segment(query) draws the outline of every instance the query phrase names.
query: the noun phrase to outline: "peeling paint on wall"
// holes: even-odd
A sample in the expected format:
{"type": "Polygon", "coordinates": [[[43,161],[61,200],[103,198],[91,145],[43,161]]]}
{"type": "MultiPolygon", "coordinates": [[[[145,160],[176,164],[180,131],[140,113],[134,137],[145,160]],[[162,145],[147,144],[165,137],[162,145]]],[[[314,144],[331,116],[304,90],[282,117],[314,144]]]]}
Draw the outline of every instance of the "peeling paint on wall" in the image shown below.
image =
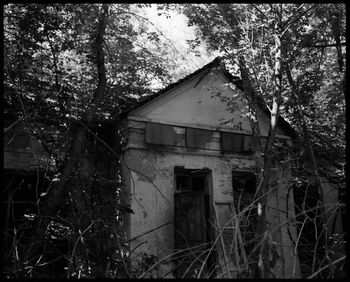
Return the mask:
{"type": "MultiPolygon", "coordinates": [[[[176,183],[175,167],[181,167],[188,170],[199,170],[206,169],[210,204],[212,210],[218,208],[219,217],[213,224],[225,224],[224,213],[229,218],[235,210],[232,171],[254,174],[255,164],[249,148],[251,130],[249,121],[240,110],[233,111],[227,110],[227,99],[231,99],[232,95],[240,93],[238,89],[234,90],[225,86],[226,82],[216,71],[212,71],[201,80],[201,87],[197,87],[198,79],[194,79],[179,86],[163,97],[159,97],[150,103],[144,105],[130,113],[124,126],[129,141],[125,148],[124,158],[131,171],[128,176],[129,200],[136,214],[130,217],[130,238],[137,238],[131,242],[131,247],[139,246],[137,251],[146,251],[161,258],[168,256],[175,251],[174,218],[176,213],[175,208],[176,183]],[[224,207],[221,211],[218,206],[224,207]]],[[[269,237],[275,242],[290,243],[285,235],[286,229],[277,227],[284,219],[282,214],[276,207],[276,201],[285,201],[286,192],[284,188],[289,175],[284,175],[278,183],[273,184],[281,190],[279,194],[275,192],[268,196],[271,219],[271,226],[276,226],[276,231],[269,237]]],[[[282,252],[291,251],[277,246],[271,254],[271,262],[277,277],[281,277],[282,273],[287,272],[282,252]]],[[[259,118],[263,120],[261,124],[261,133],[266,136],[269,127],[268,118],[263,112],[259,110],[259,118]]],[[[159,270],[160,275],[173,267],[172,262],[168,261],[167,265],[159,270]]],[[[216,248],[219,260],[221,263],[224,257],[223,250],[216,248]]],[[[278,136],[287,139],[291,139],[278,127],[278,136]]],[[[237,101],[237,109],[245,107],[242,101],[237,101]]],[[[232,271],[233,278],[238,274],[232,271]]],[[[282,203],[281,208],[285,208],[282,203]]]]}

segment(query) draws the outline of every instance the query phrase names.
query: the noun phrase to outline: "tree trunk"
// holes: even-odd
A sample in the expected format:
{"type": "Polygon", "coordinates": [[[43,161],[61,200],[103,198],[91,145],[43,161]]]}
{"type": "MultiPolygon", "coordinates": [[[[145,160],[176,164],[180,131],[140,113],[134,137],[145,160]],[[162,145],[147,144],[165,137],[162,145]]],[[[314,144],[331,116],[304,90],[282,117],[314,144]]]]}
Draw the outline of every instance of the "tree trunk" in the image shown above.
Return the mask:
{"type": "MultiPolygon", "coordinates": [[[[257,174],[258,183],[260,183],[260,180],[263,179],[263,170],[264,166],[263,151],[261,141],[261,137],[258,117],[257,114],[257,110],[258,106],[256,94],[254,91],[250,81],[243,56],[239,58],[239,64],[241,75],[244,93],[246,98],[248,102],[249,112],[250,118],[249,118],[252,131],[252,146],[257,174]]],[[[253,268],[254,276],[258,275],[259,269],[258,264],[252,264],[253,268]]],[[[257,225],[258,236],[262,231],[262,229],[265,228],[260,221],[257,225]]],[[[255,262],[259,261],[259,251],[252,254],[255,262]]],[[[260,193],[257,193],[257,197],[259,197],[260,193]]]]}
{"type": "Polygon", "coordinates": [[[108,5],[103,3],[102,10],[98,16],[98,22],[94,42],[94,50],[98,75],[98,85],[93,97],[92,101],[86,110],[81,119],[76,125],[73,130],[72,137],[72,141],[69,152],[60,171],[60,177],[58,183],[52,187],[47,199],[49,203],[46,207],[46,213],[49,215],[53,215],[56,213],[62,202],[62,194],[66,183],[73,170],[74,166],[79,164],[79,160],[85,151],[87,130],[93,119],[96,111],[105,97],[106,83],[105,58],[103,46],[104,36],[107,22],[108,10],[108,5]]]}
{"type": "Polygon", "coordinates": [[[273,106],[271,112],[271,117],[269,130],[267,140],[264,151],[264,162],[262,183],[256,197],[260,198],[258,204],[258,212],[256,230],[257,230],[257,234],[261,239],[261,246],[259,252],[259,278],[270,278],[271,272],[269,261],[270,246],[267,240],[268,231],[266,213],[267,197],[271,190],[270,183],[271,171],[274,165],[273,162],[273,146],[275,138],[279,113],[279,108],[281,97],[282,83],[281,60],[281,35],[275,35],[275,47],[276,51],[275,56],[275,91],[273,99],[273,106]]]}

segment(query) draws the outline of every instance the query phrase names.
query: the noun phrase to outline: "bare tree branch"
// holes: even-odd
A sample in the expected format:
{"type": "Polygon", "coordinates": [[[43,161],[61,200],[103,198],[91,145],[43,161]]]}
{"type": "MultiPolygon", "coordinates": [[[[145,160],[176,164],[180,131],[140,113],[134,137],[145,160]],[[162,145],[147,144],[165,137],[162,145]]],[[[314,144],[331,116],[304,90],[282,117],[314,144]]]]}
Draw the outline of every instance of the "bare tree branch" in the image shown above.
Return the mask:
{"type": "Polygon", "coordinates": [[[346,256],[344,256],[334,261],[319,269],[311,275],[308,277],[307,278],[307,279],[311,279],[319,274],[319,273],[333,265],[342,261],[345,260],[346,256]]]}
{"type": "Polygon", "coordinates": [[[281,34],[281,36],[282,38],[287,30],[288,32],[288,30],[291,26],[293,24],[297,21],[304,15],[308,13],[311,9],[315,8],[318,4],[315,4],[308,9],[302,13],[300,14],[292,20],[291,21],[284,29],[281,34]]]}

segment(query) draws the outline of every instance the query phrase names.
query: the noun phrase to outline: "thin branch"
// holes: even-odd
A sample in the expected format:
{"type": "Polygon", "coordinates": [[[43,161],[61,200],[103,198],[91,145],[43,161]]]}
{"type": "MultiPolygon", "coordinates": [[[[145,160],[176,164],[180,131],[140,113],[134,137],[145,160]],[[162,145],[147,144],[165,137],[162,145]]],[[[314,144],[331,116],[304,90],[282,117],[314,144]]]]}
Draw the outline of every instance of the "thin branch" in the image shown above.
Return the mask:
{"type": "MultiPolygon", "coordinates": [[[[131,278],[130,273],[127,266],[122,250],[121,252],[121,256],[123,265],[128,278],[131,278]]],[[[117,232],[115,232],[115,238],[116,238],[119,250],[121,249],[121,243],[120,245],[119,234],[118,236],[117,232]]]]}
{"type": "Polygon", "coordinates": [[[293,15],[288,18],[285,22],[286,24],[293,19],[294,16],[300,11],[303,6],[305,6],[305,3],[304,3],[300,5],[294,13],[293,15]]]}
{"type": "Polygon", "coordinates": [[[305,217],[301,227],[299,231],[298,237],[295,243],[293,259],[293,274],[292,278],[295,278],[296,274],[296,265],[297,253],[297,249],[300,239],[303,230],[306,222],[308,219],[309,218],[305,217]]]}
{"type": "Polygon", "coordinates": [[[183,253],[187,251],[189,250],[187,249],[191,249],[191,250],[200,248],[204,246],[208,245],[208,243],[202,243],[204,244],[197,245],[193,247],[186,249],[178,251],[174,253],[168,255],[161,259],[151,266],[139,276],[137,277],[138,279],[143,278],[144,278],[146,274],[155,268],[163,262],[177,254],[183,253]]]}
{"type": "MultiPolygon", "coordinates": [[[[14,89],[16,93],[18,98],[21,105],[22,110],[25,118],[26,125],[27,125],[29,129],[30,127],[28,119],[28,116],[26,112],[26,110],[24,106],[24,104],[22,100],[21,96],[23,96],[23,93],[19,93],[19,92],[16,87],[14,89]]],[[[12,80],[9,73],[7,66],[6,64],[5,66],[4,66],[9,79],[14,86],[15,84],[13,80],[12,82],[12,80]]]]}
{"type": "Polygon", "coordinates": [[[315,4],[308,9],[299,15],[288,24],[286,28],[285,28],[281,34],[281,36],[282,38],[285,33],[291,26],[293,24],[297,21],[304,15],[308,13],[311,9],[315,8],[318,4],[315,4]]]}
{"type": "Polygon", "coordinates": [[[251,6],[257,10],[263,17],[264,19],[269,20],[269,19],[265,14],[265,13],[260,10],[255,4],[251,4],[251,6]]]}
{"type": "Polygon", "coordinates": [[[166,197],[161,191],[148,176],[142,173],[141,172],[129,167],[125,160],[123,158],[122,161],[126,167],[129,171],[133,171],[138,174],[146,178],[156,189],[161,195],[168,203],[170,206],[171,204],[170,202],[166,197]]]}
{"type": "Polygon", "coordinates": [[[4,132],[3,133],[5,134],[14,126],[20,121],[24,118],[19,118],[9,126],[5,128],[4,127],[4,132]]]}
{"type": "MultiPolygon", "coordinates": [[[[195,264],[198,260],[199,261],[202,263],[202,266],[205,266],[206,262],[206,261],[201,260],[200,257],[201,256],[208,252],[210,253],[210,250],[206,250],[202,252],[197,256],[192,252],[187,256],[189,257],[192,253],[195,258],[196,259],[192,259],[192,261],[190,265],[188,266],[186,270],[183,274],[181,278],[181,279],[186,278],[186,275],[195,264]]],[[[200,276],[199,274],[197,278],[200,278],[200,276]]],[[[186,256],[185,259],[187,258],[186,256]]]]}
{"type": "Polygon", "coordinates": [[[144,21],[145,21],[153,26],[159,34],[161,34],[172,46],[179,54],[181,54],[179,50],[176,47],[172,41],[166,36],[162,33],[162,32],[153,22],[146,18],[136,13],[128,11],[126,11],[118,7],[116,9],[121,11],[126,14],[129,14],[135,16],[135,17],[143,20],[144,21]]]}
{"type": "Polygon", "coordinates": [[[330,266],[340,262],[341,261],[342,261],[347,257],[345,256],[342,257],[334,261],[319,269],[311,275],[306,279],[310,279],[314,277],[324,270],[330,267],[330,266]]]}
{"type": "Polygon", "coordinates": [[[74,245],[71,256],[70,260],[69,267],[67,274],[67,278],[70,278],[70,274],[72,269],[73,259],[79,240],[83,243],[84,243],[83,236],[93,225],[95,222],[95,220],[93,220],[89,226],[82,232],[81,232],[74,245]]]}
{"type": "Polygon", "coordinates": [[[128,240],[128,242],[130,242],[139,238],[150,233],[159,229],[162,227],[163,227],[169,224],[173,223],[173,221],[169,221],[169,222],[163,224],[157,227],[143,233],[139,235],[128,240]]]}
{"type": "MultiPolygon", "coordinates": [[[[231,278],[231,276],[228,264],[228,259],[226,253],[226,249],[224,243],[223,237],[221,233],[220,235],[221,235],[220,237],[221,241],[220,239],[223,254],[224,256],[225,265],[228,277],[229,278],[231,278]]],[[[215,204],[213,210],[214,212],[216,221],[217,221],[218,226],[220,226],[219,219],[218,215],[216,211],[215,204]]],[[[203,264],[200,273],[201,273],[204,266],[203,264]]],[[[224,228],[223,227],[221,232],[223,232],[224,228]]],[[[200,275],[199,273],[198,277],[199,279],[199,275],[200,275]]]]}

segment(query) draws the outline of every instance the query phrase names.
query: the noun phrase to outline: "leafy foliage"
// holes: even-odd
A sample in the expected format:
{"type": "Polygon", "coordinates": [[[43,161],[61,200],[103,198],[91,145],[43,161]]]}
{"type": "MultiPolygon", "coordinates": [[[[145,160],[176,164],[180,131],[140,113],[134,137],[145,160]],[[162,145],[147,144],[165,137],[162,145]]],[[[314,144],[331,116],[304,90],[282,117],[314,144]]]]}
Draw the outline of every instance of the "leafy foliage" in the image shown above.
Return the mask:
{"type": "MultiPolygon", "coordinates": [[[[137,13],[149,4],[110,4],[105,33],[103,37],[104,63],[107,81],[103,99],[94,113],[85,141],[89,154],[81,159],[80,166],[74,168],[63,195],[64,205],[45,229],[32,234],[34,239],[27,246],[17,239],[23,235],[21,228],[34,228],[39,225],[40,214],[30,215],[24,225],[19,228],[8,253],[7,277],[52,277],[56,275],[53,265],[68,265],[68,269],[59,271],[69,277],[131,277],[133,273],[128,273],[129,259],[128,247],[122,227],[122,217],[131,210],[121,202],[122,185],[119,150],[124,141],[118,136],[110,136],[105,132],[112,132],[111,127],[103,127],[117,119],[118,115],[142,96],[149,94],[173,80],[170,74],[182,75],[174,66],[179,62],[168,40],[154,28],[150,22],[137,13]],[[115,160],[112,176],[99,175],[106,158],[112,154],[115,160]]],[[[278,4],[191,4],[179,5],[159,4],[158,12],[169,17],[169,11],[175,9],[187,15],[189,25],[198,27],[197,38],[187,41],[197,56],[201,54],[198,48],[204,40],[210,52],[220,51],[225,58],[232,73],[239,76],[239,70],[236,58],[243,56],[255,91],[270,105],[274,94],[274,78],[275,34],[276,28],[285,29],[282,45],[283,59],[288,62],[299,92],[302,109],[318,155],[339,168],[345,161],[345,84],[344,80],[345,52],[345,10],[343,4],[282,4],[282,14],[278,13],[278,4]]],[[[95,40],[98,30],[99,19],[103,4],[8,4],[4,6],[4,118],[11,122],[23,121],[24,127],[41,142],[54,166],[42,168],[53,186],[58,178],[60,169],[66,163],[72,143],[72,134],[81,123],[82,118],[93,101],[98,87],[100,73],[96,69],[99,59],[95,51],[98,47],[95,40]]],[[[289,82],[284,77],[282,95],[281,114],[293,124],[298,132],[303,132],[289,82]]],[[[156,262],[156,258],[142,254],[139,263],[140,272],[156,262]]],[[[341,173],[338,178],[341,188],[345,179],[341,173]]],[[[46,190],[37,201],[45,201],[46,190]]],[[[304,140],[300,140],[300,148],[304,147],[304,140]]]]}
{"type": "MultiPolygon", "coordinates": [[[[4,110],[7,124],[18,122],[40,142],[54,166],[40,168],[51,182],[37,198],[38,209],[34,216],[32,237],[30,246],[20,239],[23,232],[13,238],[13,242],[7,251],[6,268],[7,276],[24,277],[119,277],[128,276],[127,242],[122,227],[124,214],[133,211],[121,202],[122,181],[120,168],[122,139],[105,133],[115,132],[108,122],[117,119],[119,114],[142,96],[155,90],[154,84],[158,82],[158,87],[168,83],[170,78],[167,68],[166,51],[162,49],[159,34],[149,29],[150,23],[135,12],[135,6],[126,4],[105,5],[93,4],[9,4],[4,7],[4,53],[5,57],[4,66],[4,110]],[[72,149],[76,143],[77,132],[83,132],[80,143],[78,162],[74,162],[60,196],[63,201],[55,214],[43,215],[43,207],[58,203],[50,203],[50,192],[61,181],[60,176],[72,156],[72,149]],[[99,94],[102,100],[92,114],[93,118],[87,129],[81,130],[84,118],[99,94]],[[106,23],[102,44],[97,41],[103,15],[106,23]],[[107,82],[106,87],[100,92],[101,78],[103,68],[107,82]],[[114,166],[110,175],[111,168],[106,167],[106,160],[114,166]],[[101,48],[104,52],[95,52],[101,48]]],[[[18,226],[13,226],[15,232],[18,226]]]]}
{"type": "MultiPolygon", "coordinates": [[[[239,76],[238,58],[244,58],[249,77],[255,92],[270,106],[275,98],[277,72],[275,67],[277,47],[275,39],[278,35],[280,29],[282,36],[282,63],[285,69],[288,63],[297,90],[291,88],[290,82],[285,76],[282,81],[283,87],[280,104],[281,108],[281,115],[289,121],[301,137],[298,149],[303,152],[306,144],[314,144],[318,162],[328,168],[333,166],[339,169],[345,162],[345,112],[344,63],[345,23],[344,4],[197,4],[193,5],[183,5],[182,10],[190,19],[190,24],[198,26],[198,38],[192,42],[192,48],[196,48],[197,42],[203,39],[211,50],[220,50],[230,66],[230,71],[239,76]],[[294,91],[298,92],[299,99],[295,99],[294,91]],[[305,135],[305,128],[309,133],[305,135]]],[[[312,167],[311,150],[304,155],[303,161],[306,166],[312,167]]],[[[322,170],[322,176],[330,178],[335,176],[322,170]]],[[[313,173],[309,168],[308,173],[313,173]]]]}
{"type": "MultiPolygon", "coordinates": [[[[311,133],[313,143],[319,145],[318,152],[326,151],[331,153],[326,157],[333,160],[335,164],[344,162],[345,152],[345,110],[344,87],[344,70],[339,67],[339,55],[344,62],[345,49],[341,47],[341,55],[337,50],[335,36],[339,37],[341,43],[345,43],[345,10],[343,4],[283,4],[282,22],[285,32],[282,43],[283,60],[289,63],[293,77],[297,86],[309,129],[311,133]]],[[[269,105],[274,89],[274,36],[278,20],[277,5],[269,4],[197,4],[193,5],[182,5],[181,9],[190,19],[190,24],[198,26],[198,38],[192,42],[195,49],[195,42],[205,40],[211,50],[220,50],[231,66],[230,70],[239,76],[236,60],[240,56],[244,56],[252,83],[255,90],[269,105]]],[[[296,102],[291,94],[291,89],[286,78],[284,78],[281,109],[281,114],[301,133],[298,114],[295,107],[296,102]]]]}

